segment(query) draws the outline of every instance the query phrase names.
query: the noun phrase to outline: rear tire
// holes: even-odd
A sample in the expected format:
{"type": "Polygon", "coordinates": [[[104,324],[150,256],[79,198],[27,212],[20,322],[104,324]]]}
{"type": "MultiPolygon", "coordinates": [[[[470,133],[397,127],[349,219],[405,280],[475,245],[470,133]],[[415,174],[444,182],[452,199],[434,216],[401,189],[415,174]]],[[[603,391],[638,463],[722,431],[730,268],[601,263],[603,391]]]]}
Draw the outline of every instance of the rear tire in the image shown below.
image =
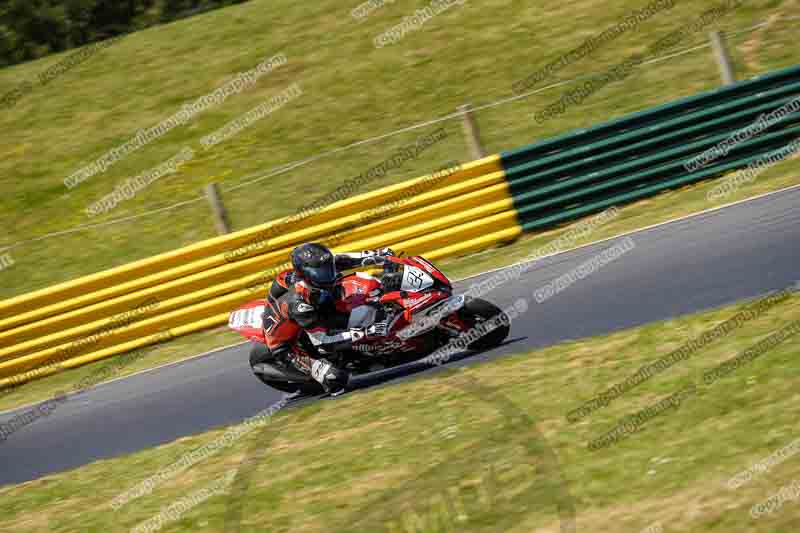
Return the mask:
{"type": "Polygon", "coordinates": [[[510,333],[510,322],[508,318],[502,310],[493,304],[485,300],[476,298],[467,300],[464,306],[460,311],[462,318],[474,327],[481,323],[491,321],[499,318],[504,321],[497,327],[482,337],[468,345],[469,350],[480,351],[500,346],[510,333]]]}
{"type": "MultiPolygon", "coordinates": [[[[324,392],[321,386],[316,383],[295,383],[267,378],[263,375],[254,371],[254,376],[266,385],[272,388],[283,392],[292,393],[300,392],[307,395],[315,395],[324,392]]],[[[268,363],[274,359],[274,357],[266,345],[259,343],[253,343],[249,357],[251,369],[257,364],[268,363]]]]}
{"type": "Polygon", "coordinates": [[[311,390],[299,384],[271,380],[265,379],[261,374],[255,374],[260,381],[271,388],[284,392],[293,394],[298,392],[309,395],[317,394],[322,392],[322,390],[311,390]]]}

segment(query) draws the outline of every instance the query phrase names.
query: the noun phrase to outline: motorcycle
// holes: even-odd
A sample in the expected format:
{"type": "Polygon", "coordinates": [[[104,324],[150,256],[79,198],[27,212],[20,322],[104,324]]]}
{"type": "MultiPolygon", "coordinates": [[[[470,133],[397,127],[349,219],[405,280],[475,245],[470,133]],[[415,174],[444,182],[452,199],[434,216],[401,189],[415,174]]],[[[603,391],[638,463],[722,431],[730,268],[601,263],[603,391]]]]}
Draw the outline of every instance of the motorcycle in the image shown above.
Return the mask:
{"type": "MultiPolygon", "coordinates": [[[[481,351],[500,345],[508,336],[510,329],[508,317],[495,305],[485,300],[454,294],[451,282],[438,268],[420,256],[402,257],[390,256],[383,259],[393,264],[388,269],[402,274],[399,290],[385,291],[381,280],[365,272],[358,272],[340,277],[334,288],[336,311],[347,317],[347,328],[363,328],[375,322],[376,316],[388,324],[388,336],[377,338],[366,337],[353,342],[350,349],[321,355],[334,364],[351,372],[351,376],[361,376],[421,360],[460,338],[472,339],[464,347],[470,351],[481,351]]],[[[289,318],[286,300],[259,299],[248,303],[233,311],[229,318],[229,327],[251,341],[250,364],[256,377],[268,386],[286,392],[313,395],[324,393],[322,386],[282,357],[272,357],[272,350],[288,342],[295,353],[319,357],[310,340],[301,327],[289,318]]]]}

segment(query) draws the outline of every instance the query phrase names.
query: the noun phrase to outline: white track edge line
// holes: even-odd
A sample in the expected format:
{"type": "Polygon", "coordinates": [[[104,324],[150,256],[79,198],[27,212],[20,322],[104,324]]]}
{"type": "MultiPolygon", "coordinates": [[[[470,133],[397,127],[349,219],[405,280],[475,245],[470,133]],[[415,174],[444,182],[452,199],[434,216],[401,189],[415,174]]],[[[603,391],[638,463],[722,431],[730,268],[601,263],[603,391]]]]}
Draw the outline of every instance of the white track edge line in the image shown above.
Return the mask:
{"type": "MultiPolygon", "coordinates": [[[[108,384],[137,376],[143,374],[178,365],[188,361],[210,355],[232,348],[243,345],[248,343],[248,340],[234,344],[228,345],[210,350],[202,353],[186,357],[180,360],[164,363],[151,368],[143,369],[134,373],[110,379],[96,384],[81,390],[68,392],[65,396],[67,398],[104,386],[108,384]]],[[[42,400],[0,411],[0,416],[4,415],[42,404],[50,398],[42,400]]]]}
{"type": "Polygon", "coordinates": [[[609,237],[543,256],[499,267],[483,272],[474,274],[454,281],[458,282],[462,281],[507,269],[516,266],[568,253],[630,235],[643,232],[699,216],[716,211],[736,206],[745,203],[758,200],[772,195],[781,193],[800,188],[800,184],[796,184],[780,189],[764,193],[760,195],[740,200],[687,215],[641,228],[635,229],[609,237]]]}

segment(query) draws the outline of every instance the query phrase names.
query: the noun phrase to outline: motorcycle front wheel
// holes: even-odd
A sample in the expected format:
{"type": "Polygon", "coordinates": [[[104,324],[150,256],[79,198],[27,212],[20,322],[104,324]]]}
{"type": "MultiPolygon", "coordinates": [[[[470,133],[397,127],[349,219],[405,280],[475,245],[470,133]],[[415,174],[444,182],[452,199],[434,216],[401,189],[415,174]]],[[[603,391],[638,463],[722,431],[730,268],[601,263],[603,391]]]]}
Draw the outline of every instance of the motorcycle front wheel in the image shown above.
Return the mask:
{"type": "Polygon", "coordinates": [[[508,336],[510,332],[510,322],[504,312],[499,308],[493,304],[483,299],[476,298],[467,300],[463,307],[459,311],[460,317],[472,327],[475,327],[482,323],[489,322],[499,318],[502,323],[480,338],[467,345],[470,350],[479,351],[490,349],[500,345],[508,336]]]}

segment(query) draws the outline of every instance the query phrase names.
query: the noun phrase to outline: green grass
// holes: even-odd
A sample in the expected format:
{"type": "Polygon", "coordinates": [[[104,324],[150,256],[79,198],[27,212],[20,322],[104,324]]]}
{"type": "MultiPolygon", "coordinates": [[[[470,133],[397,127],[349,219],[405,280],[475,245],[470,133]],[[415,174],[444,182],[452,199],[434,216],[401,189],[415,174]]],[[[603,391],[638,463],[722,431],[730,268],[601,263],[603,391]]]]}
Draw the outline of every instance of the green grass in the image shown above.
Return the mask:
{"type": "Polygon", "coordinates": [[[221,430],[177,440],[157,448],[96,463],[17,486],[0,489],[1,531],[123,531],[138,525],[178,499],[206,487],[248,460],[228,495],[211,498],[165,527],[164,531],[221,531],[229,505],[239,505],[245,531],[378,531],[388,521],[445,519],[442,495],[448,493],[461,517],[450,531],[558,531],[555,497],[574,506],[578,531],[635,533],[659,521],[666,531],[796,532],[797,502],[788,502],[777,514],[754,521],[748,510],[800,475],[800,459],[794,456],[736,491],[725,486],[733,476],[798,438],[795,430],[798,413],[795,377],[800,368],[796,338],[786,342],[707,389],[701,385],[702,371],[728,359],[787,324],[800,319],[800,298],[796,295],[579,422],[571,425],[564,418],[571,409],[742,310],[738,305],[510,357],[472,368],[438,373],[428,377],[279,413],[262,428],[112,513],[110,500],[221,434],[221,430]],[[679,407],[647,422],[639,432],[606,449],[590,452],[587,442],[611,429],[623,418],[692,383],[698,383],[699,393],[679,407]]]}
{"type": "MultiPolygon", "coordinates": [[[[26,241],[81,224],[143,213],[153,208],[200,197],[203,185],[216,180],[227,190],[268,169],[356,141],[450,113],[465,102],[479,104],[511,96],[511,85],[648,2],[625,0],[613,3],[583,0],[541,8],[517,0],[491,0],[452,7],[394,45],[375,50],[372,39],[421,6],[416,1],[400,0],[380,8],[360,23],[349,17],[352,6],[329,0],[311,3],[255,1],[139,32],[102,51],[44,87],[37,86],[11,109],[0,110],[0,214],[5,235],[0,245],[26,241]],[[256,87],[232,97],[69,191],[61,180],[116,146],[174,114],[182,105],[209,93],[233,77],[282,51],[289,62],[261,79],[256,87]],[[89,220],[83,210],[124,180],[160,164],[187,146],[197,149],[198,156],[174,175],[166,176],[104,216],[89,220]],[[201,151],[198,140],[296,82],[305,94],[213,150],[201,151]]],[[[10,251],[16,264],[0,273],[0,297],[8,297],[179,247],[215,235],[207,204],[204,200],[122,223],[30,242],[10,251]]],[[[608,86],[556,120],[537,126],[530,115],[559,96],[559,88],[476,114],[487,149],[492,153],[718,86],[718,75],[710,50],[704,49],[641,69],[622,82],[608,86]]],[[[433,126],[355,148],[223,194],[236,230],[290,213],[385,159],[392,151],[438,126],[433,126]]],[[[663,12],[584,59],[558,72],[558,80],[601,70],[694,19],[713,2],[677,2],[673,9],[663,12]]],[[[798,47],[791,21],[775,21],[770,28],[735,38],[730,43],[740,78],[796,64],[798,47]]],[[[453,158],[469,159],[458,119],[445,123],[449,137],[401,168],[370,184],[364,190],[420,175],[453,158]]],[[[797,15],[790,1],[762,0],[747,4],[722,20],[723,28],[743,28],[777,14],[797,15]]],[[[0,85],[3,93],[63,58],[64,54],[0,70],[0,85]]],[[[687,46],[706,40],[700,33],[687,46]]]]}

